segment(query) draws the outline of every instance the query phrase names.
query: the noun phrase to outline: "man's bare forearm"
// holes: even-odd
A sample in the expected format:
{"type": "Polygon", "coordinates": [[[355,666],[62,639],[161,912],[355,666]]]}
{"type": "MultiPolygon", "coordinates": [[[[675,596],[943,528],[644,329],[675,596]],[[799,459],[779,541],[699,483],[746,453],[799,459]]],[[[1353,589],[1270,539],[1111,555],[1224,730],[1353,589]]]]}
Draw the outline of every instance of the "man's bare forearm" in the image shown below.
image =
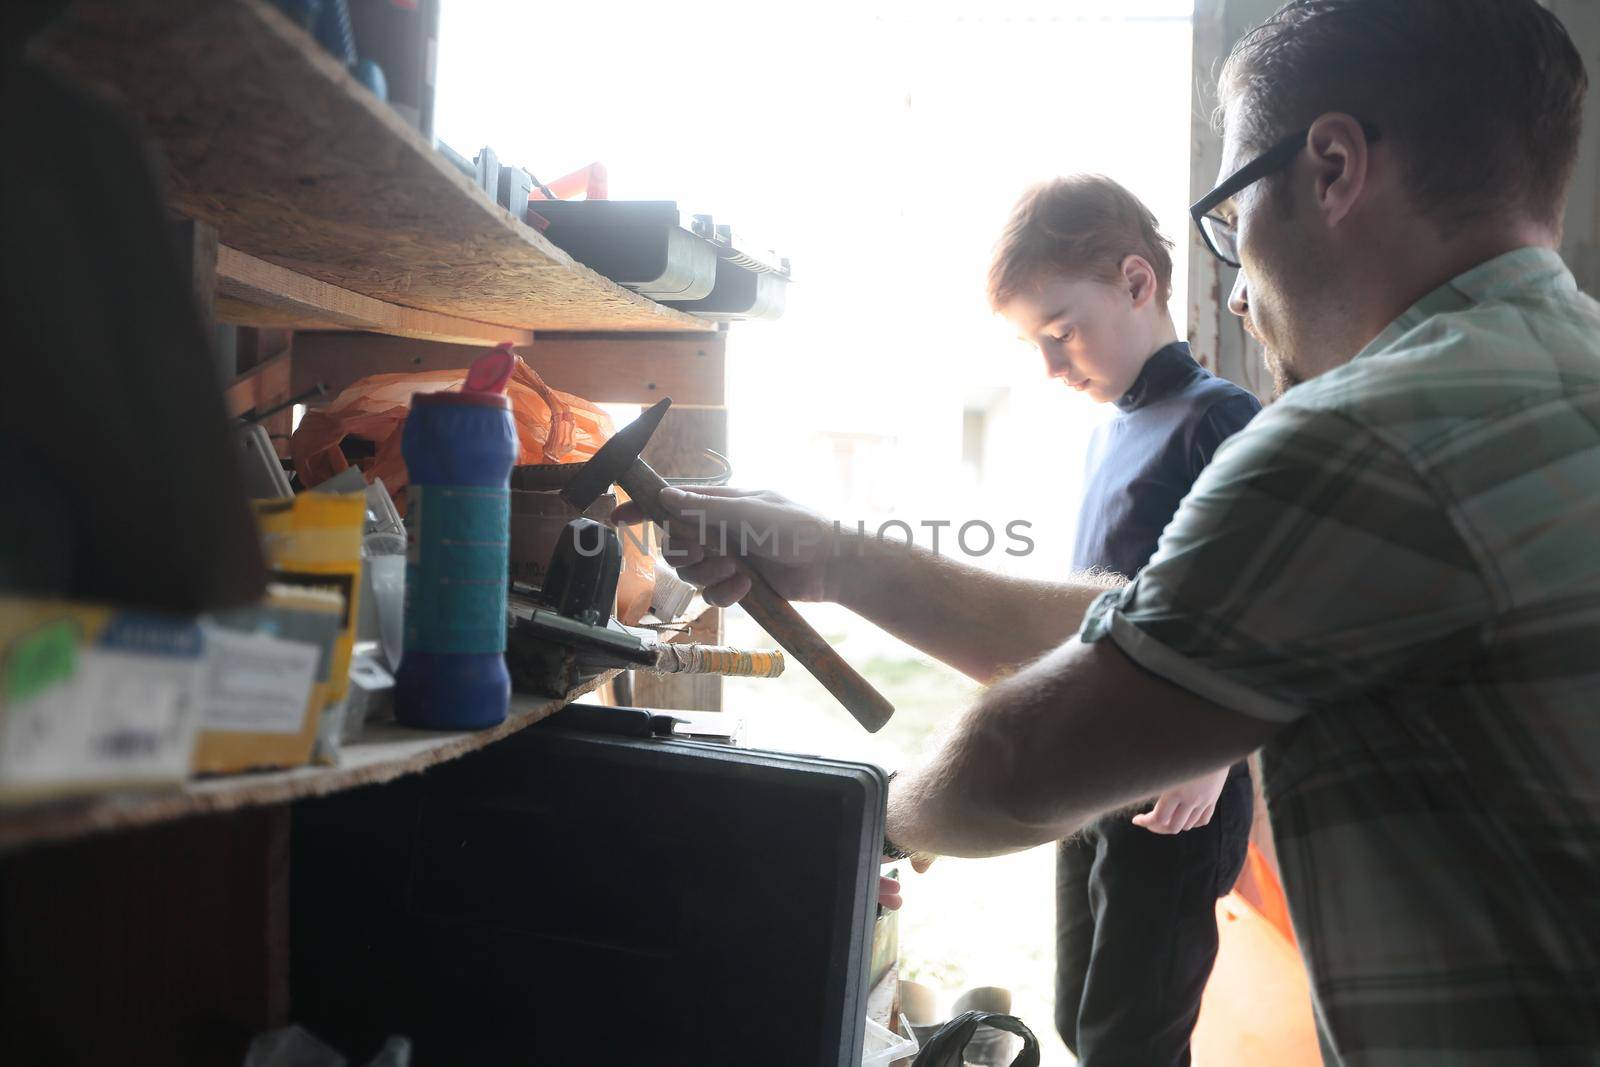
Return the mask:
{"type": "Polygon", "coordinates": [[[1090,575],[1071,582],[1046,582],[1000,575],[923,549],[877,538],[845,538],[830,565],[828,596],[922,651],[983,682],[1036,659],[1076,633],[1084,615],[1097,596],[1118,582],[1090,575]]]}
{"type": "Polygon", "coordinates": [[[1097,815],[1154,795],[1163,789],[1232,762],[1259,747],[1277,726],[1224,709],[1140,669],[1107,640],[1090,646],[1073,640],[983,692],[929,764],[901,775],[891,796],[887,834],[902,849],[960,856],[988,856],[1014,851],[1068,836],[1097,815]]]}

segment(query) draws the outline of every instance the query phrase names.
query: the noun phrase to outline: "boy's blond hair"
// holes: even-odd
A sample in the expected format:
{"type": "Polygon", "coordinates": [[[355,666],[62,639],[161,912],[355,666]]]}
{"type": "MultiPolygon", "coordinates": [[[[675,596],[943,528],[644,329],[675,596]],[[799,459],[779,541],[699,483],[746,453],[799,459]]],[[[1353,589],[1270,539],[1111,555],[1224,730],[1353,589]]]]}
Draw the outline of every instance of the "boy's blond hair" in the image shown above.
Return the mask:
{"type": "Polygon", "coordinates": [[[1077,174],[1040,183],[1027,190],[1013,209],[995,249],[988,276],[988,295],[992,308],[999,311],[1022,291],[1049,277],[1120,283],[1124,258],[1136,254],[1148,261],[1155,273],[1159,300],[1163,306],[1170,300],[1172,275],[1171,241],[1158,231],[1155,216],[1141,201],[1119,183],[1100,174],[1077,174]]]}

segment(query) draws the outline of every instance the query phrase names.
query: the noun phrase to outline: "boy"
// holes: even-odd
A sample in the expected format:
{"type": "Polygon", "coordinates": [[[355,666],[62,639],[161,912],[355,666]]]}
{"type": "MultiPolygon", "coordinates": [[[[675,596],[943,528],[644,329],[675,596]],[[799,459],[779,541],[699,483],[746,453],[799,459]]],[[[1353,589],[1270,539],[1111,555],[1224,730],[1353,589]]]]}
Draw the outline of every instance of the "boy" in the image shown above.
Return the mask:
{"type": "MultiPolygon", "coordinates": [[[[1154,215],[1125,188],[1103,176],[1076,175],[1035,186],[1015,205],[989,270],[989,301],[1044,357],[1049,376],[1099,402],[1116,404],[1120,414],[1095,432],[1075,549],[1074,568],[1134,576],[1154,555],[1160,535],[1219,444],[1246,424],[1261,407],[1253,395],[1199,366],[1177,336],[1169,310],[1172,243],[1157,231],[1154,215]]],[[[1189,1040],[1218,947],[1214,901],[1229,890],[1244,861],[1253,803],[1249,773],[1243,762],[1170,790],[1140,814],[1110,814],[1057,846],[1057,1029],[1083,1066],[1189,1064],[1189,1040]]]]}

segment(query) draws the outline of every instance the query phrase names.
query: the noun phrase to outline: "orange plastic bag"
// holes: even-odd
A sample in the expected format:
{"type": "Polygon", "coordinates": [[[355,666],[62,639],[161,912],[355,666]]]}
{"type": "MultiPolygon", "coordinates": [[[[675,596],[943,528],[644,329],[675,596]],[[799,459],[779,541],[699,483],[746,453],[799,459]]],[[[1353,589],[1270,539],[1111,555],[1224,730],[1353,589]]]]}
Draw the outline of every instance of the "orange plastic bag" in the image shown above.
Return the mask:
{"type": "Polygon", "coordinates": [[[1275,925],[1235,892],[1217,902],[1219,949],[1191,1041],[1192,1061],[1199,1067],[1210,1064],[1261,1064],[1276,1067],[1321,1067],[1322,1061],[1307,972],[1299,952],[1275,925]]]}
{"type": "MultiPolygon", "coordinates": [[[[374,442],[377,450],[372,462],[361,465],[368,482],[381,477],[403,516],[408,478],[401,450],[404,425],[413,393],[459,390],[469,373],[465,369],[376,375],[354,382],[324,408],[308,410],[290,440],[290,451],[301,485],[312,488],[350,466],[339,445],[348,435],[374,442]]],[[[615,431],[608,413],[578,396],[551,389],[519,355],[508,390],[519,439],[518,465],[586,461],[615,431]]],[[[655,582],[654,558],[640,547],[635,538],[623,537],[623,566],[618,585],[618,617],[626,624],[635,624],[648,609],[655,582]]]]}
{"type": "MultiPolygon", "coordinates": [[[[401,451],[402,432],[413,393],[458,390],[466,379],[467,369],[454,370],[375,375],[354,382],[324,408],[308,410],[290,441],[290,452],[302,486],[312,487],[343,471],[349,464],[338,446],[348,435],[368,440],[376,445],[376,454],[370,465],[362,464],[367,479],[382,478],[403,515],[405,510],[404,492],[408,479],[401,451]]],[[[534,370],[519,356],[507,393],[511,401],[520,444],[517,465],[583,461],[592,456],[614,431],[610,416],[584,399],[549,388],[534,370]]]]}
{"type": "Polygon", "coordinates": [[[1270,1064],[1274,1067],[1320,1067],[1322,1062],[1308,978],[1290,926],[1285,895],[1268,862],[1252,842],[1245,869],[1234,891],[1217,902],[1219,948],[1190,1045],[1195,1065],[1210,1064],[1270,1064]]]}

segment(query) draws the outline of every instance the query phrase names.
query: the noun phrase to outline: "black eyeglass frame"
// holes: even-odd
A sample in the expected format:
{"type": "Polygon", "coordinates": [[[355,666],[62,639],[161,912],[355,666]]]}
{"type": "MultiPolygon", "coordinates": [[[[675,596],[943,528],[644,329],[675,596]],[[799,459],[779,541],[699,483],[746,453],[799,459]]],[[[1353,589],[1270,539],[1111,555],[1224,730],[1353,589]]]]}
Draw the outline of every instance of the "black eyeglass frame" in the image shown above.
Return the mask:
{"type": "MultiPolygon", "coordinates": [[[[1233,226],[1227,220],[1212,214],[1216,207],[1254,183],[1287,167],[1297,157],[1311,130],[1309,126],[1282,139],[1265,152],[1236,170],[1190,208],[1190,215],[1208,250],[1223,263],[1234,268],[1242,267],[1240,263],[1222,253],[1216,246],[1204,223],[1208,217],[1225,226],[1233,226]]],[[[1369,142],[1377,142],[1382,135],[1376,125],[1362,120],[1361,127],[1369,142]]]]}

